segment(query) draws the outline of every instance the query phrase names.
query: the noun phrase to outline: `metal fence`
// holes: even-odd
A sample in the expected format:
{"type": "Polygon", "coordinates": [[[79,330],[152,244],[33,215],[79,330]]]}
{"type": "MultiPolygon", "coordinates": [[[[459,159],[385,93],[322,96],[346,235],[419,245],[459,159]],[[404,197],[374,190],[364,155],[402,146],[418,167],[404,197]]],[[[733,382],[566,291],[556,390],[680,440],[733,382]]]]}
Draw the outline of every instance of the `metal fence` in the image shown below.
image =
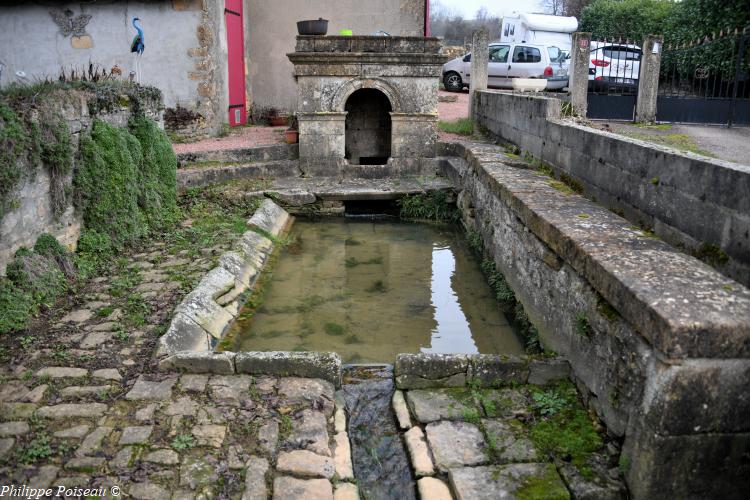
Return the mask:
{"type": "Polygon", "coordinates": [[[641,47],[633,41],[626,39],[603,39],[590,41],[588,77],[588,118],[633,120],[638,90],[638,83],[641,55],[641,47]]]}
{"type": "Polygon", "coordinates": [[[657,107],[657,121],[724,124],[750,124],[750,30],[746,29],[742,31],[722,32],[687,43],[666,45],[662,55],[657,107]]]}

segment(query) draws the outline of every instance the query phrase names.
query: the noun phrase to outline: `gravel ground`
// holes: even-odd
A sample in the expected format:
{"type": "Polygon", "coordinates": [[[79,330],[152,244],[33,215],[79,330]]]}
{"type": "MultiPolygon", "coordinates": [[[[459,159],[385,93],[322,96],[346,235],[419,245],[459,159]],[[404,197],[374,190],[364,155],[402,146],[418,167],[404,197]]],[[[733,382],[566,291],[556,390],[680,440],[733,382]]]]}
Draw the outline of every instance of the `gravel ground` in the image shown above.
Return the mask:
{"type": "Polygon", "coordinates": [[[594,123],[606,127],[609,131],[678,148],[712,156],[724,160],[744,164],[750,164],[750,127],[735,127],[730,129],[718,126],[675,124],[663,129],[656,127],[638,127],[628,123],[595,120],[594,123]]]}
{"type": "Polygon", "coordinates": [[[256,126],[234,128],[228,136],[219,138],[211,138],[191,143],[175,144],[173,146],[175,153],[185,153],[215,150],[223,150],[283,143],[284,141],[283,131],[288,127],[284,126],[276,127],[256,126]]]}

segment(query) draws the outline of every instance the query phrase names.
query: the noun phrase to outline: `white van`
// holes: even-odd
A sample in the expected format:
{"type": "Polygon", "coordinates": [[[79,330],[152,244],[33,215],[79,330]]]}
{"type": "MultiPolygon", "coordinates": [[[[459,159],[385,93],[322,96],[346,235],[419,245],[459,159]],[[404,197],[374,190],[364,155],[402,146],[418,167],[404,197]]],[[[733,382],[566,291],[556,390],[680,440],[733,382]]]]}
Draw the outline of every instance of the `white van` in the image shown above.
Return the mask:
{"type": "Polygon", "coordinates": [[[557,16],[542,14],[515,13],[504,17],[502,21],[500,41],[508,43],[523,43],[553,45],[559,47],[567,56],[571,51],[572,35],[578,28],[578,20],[574,17],[557,16]]]}
{"type": "MultiPolygon", "coordinates": [[[[519,43],[515,44],[507,44],[499,42],[489,43],[488,86],[499,88],[513,88],[512,78],[542,78],[547,80],[546,90],[560,90],[568,85],[568,62],[564,53],[557,46],[519,43]]],[[[443,83],[446,90],[456,92],[460,91],[469,84],[471,67],[471,52],[461,57],[457,57],[443,65],[443,83]]]]}

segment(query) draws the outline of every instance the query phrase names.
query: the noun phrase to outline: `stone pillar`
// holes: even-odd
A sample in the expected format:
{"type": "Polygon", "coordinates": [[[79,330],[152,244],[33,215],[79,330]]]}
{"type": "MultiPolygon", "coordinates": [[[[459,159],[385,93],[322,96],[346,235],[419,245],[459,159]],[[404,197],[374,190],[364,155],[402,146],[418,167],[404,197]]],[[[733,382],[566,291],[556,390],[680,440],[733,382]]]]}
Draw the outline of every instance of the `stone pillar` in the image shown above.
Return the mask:
{"type": "Polygon", "coordinates": [[[574,112],[577,116],[586,117],[587,111],[588,76],[590,55],[591,33],[577,32],[573,34],[572,40],[571,61],[569,68],[569,83],[568,85],[571,98],[571,104],[574,112]]]}
{"type": "Polygon", "coordinates": [[[473,33],[471,57],[470,76],[469,116],[473,121],[474,117],[474,110],[475,90],[487,90],[488,74],[488,69],[489,47],[488,33],[486,29],[482,28],[473,33]]]}
{"type": "Polygon", "coordinates": [[[320,159],[345,158],[345,126],[346,112],[321,112],[319,113],[297,113],[299,130],[299,159],[320,159]]]}
{"type": "Polygon", "coordinates": [[[438,137],[437,130],[437,124],[438,118],[436,114],[415,114],[391,112],[392,131],[391,158],[435,158],[438,137]]]}
{"type": "Polygon", "coordinates": [[[653,122],[656,120],[658,88],[661,56],[663,45],[663,36],[657,35],[647,35],[642,45],[642,55],[640,63],[638,90],[635,117],[635,122],[653,122]]]}

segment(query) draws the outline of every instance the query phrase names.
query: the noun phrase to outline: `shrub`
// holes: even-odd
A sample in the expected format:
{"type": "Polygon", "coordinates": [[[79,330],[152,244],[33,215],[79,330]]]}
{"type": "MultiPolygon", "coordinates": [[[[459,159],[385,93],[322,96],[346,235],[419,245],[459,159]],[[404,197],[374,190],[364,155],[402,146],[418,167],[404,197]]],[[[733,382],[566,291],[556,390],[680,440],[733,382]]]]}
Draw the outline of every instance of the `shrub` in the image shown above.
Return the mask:
{"type": "Polygon", "coordinates": [[[157,125],[154,121],[143,117],[137,117],[130,120],[130,130],[141,146],[142,160],[138,181],[140,189],[138,203],[150,228],[161,228],[168,227],[176,221],[179,214],[176,201],[176,178],[177,160],[168,137],[157,125]]]}
{"type": "Polygon", "coordinates": [[[147,229],[143,215],[138,206],[139,189],[137,168],[142,159],[141,147],[136,138],[123,129],[119,129],[99,120],[94,120],[90,137],[81,137],[81,165],[74,181],[85,227],[100,233],[107,234],[116,248],[146,235],[147,229]]]}

